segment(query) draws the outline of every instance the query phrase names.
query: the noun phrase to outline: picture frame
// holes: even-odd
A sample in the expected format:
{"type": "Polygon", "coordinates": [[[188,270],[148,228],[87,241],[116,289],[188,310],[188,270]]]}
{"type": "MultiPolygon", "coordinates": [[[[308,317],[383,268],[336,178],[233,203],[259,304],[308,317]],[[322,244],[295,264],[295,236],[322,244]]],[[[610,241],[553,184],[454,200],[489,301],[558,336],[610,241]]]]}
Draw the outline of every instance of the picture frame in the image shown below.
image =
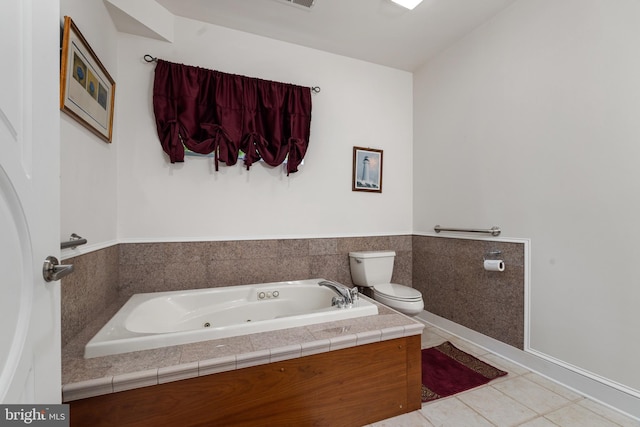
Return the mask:
{"type": "Polygon", "coordinates": [[[383,159],[383,150],[370,148],[359,147],[353,146],[353,163],[352,186],[352,191],[358,191],[382,193],[383,159]]]}
{"type": "Polygon", "coordinates": [[[62,38],[60,80],[60,109],[72,117],[89,130],[108,143],[112,142],[114,104],[115,98],[115,82],[70,17],[65,15],[64,20],[62,38]]]}

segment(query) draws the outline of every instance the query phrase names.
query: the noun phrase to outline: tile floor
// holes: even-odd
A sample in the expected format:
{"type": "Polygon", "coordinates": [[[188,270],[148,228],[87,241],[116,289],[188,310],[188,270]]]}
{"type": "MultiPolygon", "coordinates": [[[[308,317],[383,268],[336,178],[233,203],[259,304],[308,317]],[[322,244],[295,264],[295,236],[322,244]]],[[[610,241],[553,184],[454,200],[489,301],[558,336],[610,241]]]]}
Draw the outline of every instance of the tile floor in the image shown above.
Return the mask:
{"type": "Polygon", "coordinates": [[[510,372],[507,376],[496,379],[483,386],[449,397],[422,404],[421,410],[384,420],[370,425],[370,427],[438,427],[444,426],[457,427],[512,426],[535,427],[612,427],[627,426],[640,427],[640,421],[629,418],[598,403],[588,399],[524,368],[486,351],[467,341],[454,336],[441,329],[427,324],[422,336],[422,348],[428,348],[448,340],[461,349],[498,368],[510,372]]]}

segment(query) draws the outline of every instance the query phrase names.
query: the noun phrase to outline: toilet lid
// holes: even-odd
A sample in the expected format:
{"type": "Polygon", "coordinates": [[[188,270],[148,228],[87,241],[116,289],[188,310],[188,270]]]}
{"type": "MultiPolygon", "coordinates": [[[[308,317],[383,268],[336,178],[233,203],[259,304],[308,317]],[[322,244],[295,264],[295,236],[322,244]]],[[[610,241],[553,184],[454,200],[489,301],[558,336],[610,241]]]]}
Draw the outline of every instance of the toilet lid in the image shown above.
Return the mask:
{"type": "Polygon", "coordinates": [[[389,283],[387,284],[381,284],[373,286],[374,292],[375,292],[392,299],[407,301],[422,300],[422,294],[417,290],[413,288],[403,285],[389,283]]]}

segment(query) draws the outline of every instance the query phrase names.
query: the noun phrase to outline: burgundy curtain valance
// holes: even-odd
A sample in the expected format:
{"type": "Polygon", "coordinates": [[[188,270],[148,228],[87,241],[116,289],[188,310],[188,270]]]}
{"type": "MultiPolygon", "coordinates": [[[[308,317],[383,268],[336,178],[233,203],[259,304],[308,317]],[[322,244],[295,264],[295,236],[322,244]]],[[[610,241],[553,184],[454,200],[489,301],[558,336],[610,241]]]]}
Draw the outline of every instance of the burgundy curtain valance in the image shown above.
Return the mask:
{"type": "Polygon", "coordinates": [[[309,141],[311,114],[311,88],[241,76],[180,64],[157,59],[153,92],[153,103],[158,135],[163,149],[169,157],[171,163],[184,161],[184,147],[199,154],[214,154],[216,171],[220,160],[229,166],[236,164],[241,149],[245,154],[244,162],[247,168],[260,159],[271,166],[278,166],[287,158],[287,173],[296,172],[306,153],[309,141]]]}

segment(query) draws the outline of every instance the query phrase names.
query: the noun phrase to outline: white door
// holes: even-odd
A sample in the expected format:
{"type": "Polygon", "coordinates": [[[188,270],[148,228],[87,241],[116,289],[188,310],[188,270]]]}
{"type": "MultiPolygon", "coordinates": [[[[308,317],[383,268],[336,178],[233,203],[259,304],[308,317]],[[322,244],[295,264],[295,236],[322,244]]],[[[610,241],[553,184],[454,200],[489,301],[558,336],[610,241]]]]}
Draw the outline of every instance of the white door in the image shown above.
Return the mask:
{"type": "Polygon", "coordinates": [[[0,0],[0,119],[0,403],[61,403],[60,307],[60,282],[45,282],[42,273],[43,262],[48,255],[60,256],[59,157],[59,37],[60,31],[59,0],[0,0]]]}

